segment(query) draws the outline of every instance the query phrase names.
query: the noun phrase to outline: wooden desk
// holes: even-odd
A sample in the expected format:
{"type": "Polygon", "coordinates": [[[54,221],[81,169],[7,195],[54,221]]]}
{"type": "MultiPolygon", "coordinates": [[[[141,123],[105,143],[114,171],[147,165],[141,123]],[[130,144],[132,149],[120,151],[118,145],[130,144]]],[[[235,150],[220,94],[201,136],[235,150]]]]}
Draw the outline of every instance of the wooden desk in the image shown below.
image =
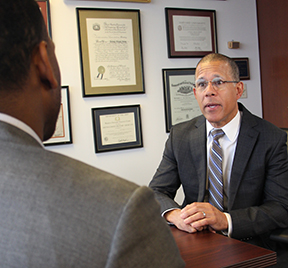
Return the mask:
{"type": "Polygon", "coordinates": [[[275,252],[256,246],[217,234],[206,231],[191,234],[181,231],[174,227],[171,227],[172,233],[180,251],[180,253],[186,264],[186,268],[193,267],[202,268],[200,267],[206,268],[241,267],[268,267],[277,263],[276,252],[275,252]]]}

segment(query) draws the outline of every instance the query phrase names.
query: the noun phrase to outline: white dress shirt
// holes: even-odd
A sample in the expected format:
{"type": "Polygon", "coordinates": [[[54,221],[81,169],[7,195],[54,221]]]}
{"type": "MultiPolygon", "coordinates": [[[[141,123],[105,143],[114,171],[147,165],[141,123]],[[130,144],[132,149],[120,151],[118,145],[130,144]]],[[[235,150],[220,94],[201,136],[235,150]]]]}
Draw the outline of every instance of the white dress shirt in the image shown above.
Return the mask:
{"type": "MultiPolygon", "coordinates": [[[[228,124],[221,128],[224,131],[225,135],[219,139],[219,143],[222,149],[223,154],[222,161],[223,180],[224,192],[224,208],[228,209],[227,206],[229,195],[229,188],[232,166],[233,162],[236,148],[239,131],[240,130],[241,116],[239,109],[236,115],[228,124]]],[[[209,151],[211,147],[213,139],[211,133],[214,128],[206,119],[207,148],[207,163],[209,163],[209,151]]],[[[228,236],[230,236],[232,232],[232,222],[230,214],[225,213],[228,221],[228,236]]],[[[206,180],[208,186],[208,177],[206,180]]],[[[208,164],[207,167],[208,170],[208,164]]]]}
{"type": "Polygon", "coordinates": [[[26,124],[19,120],[13,117],[3,113],[0,113],[0,121],[2,121],[14,126],[22,130],[31,136],[36,140],[38,141],[40,145],[44,148],[44,146],[40,138],[39,137],[32,128],[31,128],[26,124]]]}

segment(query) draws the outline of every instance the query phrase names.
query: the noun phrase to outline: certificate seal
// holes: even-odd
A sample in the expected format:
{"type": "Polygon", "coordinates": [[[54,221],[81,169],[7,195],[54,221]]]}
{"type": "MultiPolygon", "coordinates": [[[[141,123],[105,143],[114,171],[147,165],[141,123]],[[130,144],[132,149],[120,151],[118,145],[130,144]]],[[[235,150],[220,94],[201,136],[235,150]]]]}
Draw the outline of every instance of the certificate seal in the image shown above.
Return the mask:
{"type": "Polygon", "coordinates": [[[105,72],[105,67],[103,66],[99,66],[98,69],[98,73],[97,78],[101,77],[99,78],[102,79],[103,79],[103,76],[105,72]]]}
{"type": "Polygon", "coordinates": [[[99,31],[100,29],[100,24],[96,23],[94,24],[93,25],[93,30],[95,31],[99,31]]]}

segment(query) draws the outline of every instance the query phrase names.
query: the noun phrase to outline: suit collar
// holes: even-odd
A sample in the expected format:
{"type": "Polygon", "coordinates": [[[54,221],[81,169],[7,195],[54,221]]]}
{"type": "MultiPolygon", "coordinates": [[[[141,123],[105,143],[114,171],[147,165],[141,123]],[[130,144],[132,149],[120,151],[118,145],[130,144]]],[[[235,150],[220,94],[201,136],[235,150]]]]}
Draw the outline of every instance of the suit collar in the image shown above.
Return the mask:
{"type": "Polygon", "coordinates": [[[2,121],[0,121],[0,140],[4,142],[11,142],[16,144],[20,144],[31,145],[44,148],[43,144],[39,143],[39,141],[32,136],[34,135],[31,135],[25,131],[9,123],[2,121]]]}
{"type": "Polygon", "coordinates": [[[31,136],[36,140],[37,140],[40,145],[44,148],[43,144],[39,137],[32,128],[23,122],[14,117],[11,116],[7,114],[1,113],[0,114],[0,122],[4,122],[16,127],[27,133],[31,136]]]}

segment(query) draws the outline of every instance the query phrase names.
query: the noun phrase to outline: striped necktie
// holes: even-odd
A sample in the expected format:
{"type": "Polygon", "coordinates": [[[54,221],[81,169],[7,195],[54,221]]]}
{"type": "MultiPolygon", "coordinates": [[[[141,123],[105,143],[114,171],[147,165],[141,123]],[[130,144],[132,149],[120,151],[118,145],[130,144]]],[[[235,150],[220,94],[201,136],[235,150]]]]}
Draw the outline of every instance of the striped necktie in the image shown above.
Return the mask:
{"type": "Polygon", "coordinates": [[[219,143],[219,138],[224,136],[225,134],[222,129],[211,130],[211,134],[213,138],[213,140],[212,145],[209,154],[209,168],[208,172],[209,188],[209,203],[216,207],[218,210],[223,211],[223,184],[222,161],[222,149],[219,143]]]}

